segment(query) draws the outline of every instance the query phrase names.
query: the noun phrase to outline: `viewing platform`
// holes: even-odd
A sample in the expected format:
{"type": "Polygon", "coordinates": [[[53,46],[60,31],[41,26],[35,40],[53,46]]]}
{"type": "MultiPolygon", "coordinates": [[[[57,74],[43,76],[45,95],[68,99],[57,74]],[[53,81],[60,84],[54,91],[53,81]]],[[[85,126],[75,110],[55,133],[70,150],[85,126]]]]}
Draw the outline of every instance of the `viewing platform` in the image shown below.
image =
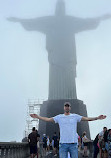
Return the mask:
{"type": "MultiPolygon", "coordinates": [[[[28,143],[24,143],[10,142],[0,142],[0,158],[30,158],[30,154],[29,145],[28,143]]],[[[55,156],[53,155],[53,151],[52,151],[48,154],[47,152],[45,157],[44,155],[43,157],[43,144],[41,141],[40,145],[39,156],[39,158],[59,158],[59,156],[55,156]]],[[[93,158],[93,144],[91,141],[88,145],[88,156],[89,158],[93,158]]],[[[79,158],[80,158],[84,157],[82,155],[82,150],[81,150],[77,153],[79,153],[79,158]]],[[[38,156],[34,157],[36,158],[38,156]]]]}

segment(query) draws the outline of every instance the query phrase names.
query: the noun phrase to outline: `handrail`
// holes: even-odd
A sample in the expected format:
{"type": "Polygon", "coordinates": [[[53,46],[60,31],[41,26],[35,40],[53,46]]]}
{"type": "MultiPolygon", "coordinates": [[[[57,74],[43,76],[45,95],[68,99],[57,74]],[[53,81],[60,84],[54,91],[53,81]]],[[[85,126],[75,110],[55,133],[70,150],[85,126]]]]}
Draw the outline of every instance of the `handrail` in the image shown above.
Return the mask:
{"type": "Polygon", "coordinates": [[[0,142],[0,158],[26,158],[30,156],[29,150],[29,146],[28,143],[23,143],[9,142],[0,142]]]}
{"type": "MultiPolygon", "coordinates": [[[[30,152],[29,143],[27,142],[17,143],[19,142],[0,142],[0,158],[26,158],[30,157],[30,152]]],[[[39,151],[40,157],[43,157],[43,144],[44,143],[40,142],[40,147],[39,151]]]]}

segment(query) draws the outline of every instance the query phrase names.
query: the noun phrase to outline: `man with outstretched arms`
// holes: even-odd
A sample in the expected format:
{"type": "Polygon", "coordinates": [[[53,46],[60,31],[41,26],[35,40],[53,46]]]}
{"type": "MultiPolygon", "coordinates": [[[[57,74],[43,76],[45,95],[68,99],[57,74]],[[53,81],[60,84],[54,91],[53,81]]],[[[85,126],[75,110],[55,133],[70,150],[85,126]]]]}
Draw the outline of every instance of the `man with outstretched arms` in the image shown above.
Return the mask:
{"type": "Polygon", "coordinates": [[[74,114],[70,113],[71,108],[71,104],[69,102],[65,102],[64,105],[64,114],[60,114],[56,116],[51,118],[38,116],[37,114],[32,114],[30,115],[31,117],[40,119],[44,121],[50,122],[54,122],[59,124],[60,132],[60,138],[59,153],[59,157],[62,158],[67,158],[68,156],[68,151],[70,154],[71,158],[78,158],[78,149],[77,142],[78,142],[76,134],[77,134],[77,122],[84,121],[89,121],[102,120],[106,118],[106,116],[105,115],[101,115],[97,117],[87,117],[81,116],[77,114],[74,114]]]}

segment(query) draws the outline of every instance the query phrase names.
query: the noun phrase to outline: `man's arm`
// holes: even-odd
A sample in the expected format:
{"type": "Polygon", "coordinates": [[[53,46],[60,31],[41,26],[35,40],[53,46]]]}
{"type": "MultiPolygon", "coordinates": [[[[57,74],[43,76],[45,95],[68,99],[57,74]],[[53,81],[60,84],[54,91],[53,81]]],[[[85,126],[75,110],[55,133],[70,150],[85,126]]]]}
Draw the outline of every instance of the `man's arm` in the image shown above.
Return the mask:
{"type": "Polygon", "coordinates": [[[29,115],[33,118],[37,118],[44,121],[49,122],[54,122],[54,119],[53,118],[43,117],[40,116],[36,114],[31,114],[29,115]]]}
{"type": "Polygon", "coordinates": [[[80,120],[85,121],[89,121],[102,120],[106,118],[106,115],[101,115],[97,117],[82,117],[82,119],[80,120]]]}

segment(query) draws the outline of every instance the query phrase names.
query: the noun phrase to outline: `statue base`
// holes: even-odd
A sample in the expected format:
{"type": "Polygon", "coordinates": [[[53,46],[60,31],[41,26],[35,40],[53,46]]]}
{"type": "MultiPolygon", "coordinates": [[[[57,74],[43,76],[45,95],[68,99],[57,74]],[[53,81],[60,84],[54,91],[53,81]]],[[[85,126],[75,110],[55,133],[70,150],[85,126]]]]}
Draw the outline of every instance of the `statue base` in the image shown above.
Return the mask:
{"type": "MultiPolygon", "coordinates": [[[[65,100],[65,99],[63,100],[50,100],[44,101],[42,105],[41,104],[40,112],[40,116],[48,117],[52,117],[57,115],[59,114],[63,114],[64,112],[64,102],[70,102],[71,104],[71,113],[75,113],[80,115],[82,116],[86,116],[87,118],[87,111],[86,106],[83,102],[83,101],[76,99],[69,99],[65,100]]],[[[41,136],[44,134],[45,134],[51,138],[52,138],[52,137],[54,133],[55,132],[56,132],[58,136],[59,134],[59,128],[58,124],[53,123],[49,122],[45,122],[41,120],[39,122],[39,132],[41,136]]],[[[88,139],[89,137],[90,139],[90,136],[89,125],[87,121],[81,121],[79,124],[78,122],[77,131],[80,136],[82,136],[83,132],[86,131],[88,139]]]]}

